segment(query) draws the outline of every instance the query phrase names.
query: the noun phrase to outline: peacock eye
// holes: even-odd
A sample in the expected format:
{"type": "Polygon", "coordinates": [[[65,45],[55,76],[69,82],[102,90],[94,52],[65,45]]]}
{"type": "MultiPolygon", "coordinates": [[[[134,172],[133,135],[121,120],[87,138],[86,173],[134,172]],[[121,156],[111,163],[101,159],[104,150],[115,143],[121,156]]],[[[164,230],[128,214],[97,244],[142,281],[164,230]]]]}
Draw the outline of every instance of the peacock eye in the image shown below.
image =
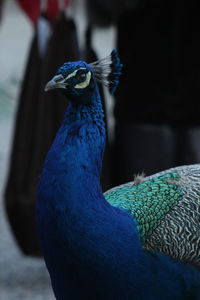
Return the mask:
{"type": "Polygon", "coordinates": [[[76,79],[81,82],[86,80],[86,72],[82,70],[79,70],[76,74],[76,79]]]}

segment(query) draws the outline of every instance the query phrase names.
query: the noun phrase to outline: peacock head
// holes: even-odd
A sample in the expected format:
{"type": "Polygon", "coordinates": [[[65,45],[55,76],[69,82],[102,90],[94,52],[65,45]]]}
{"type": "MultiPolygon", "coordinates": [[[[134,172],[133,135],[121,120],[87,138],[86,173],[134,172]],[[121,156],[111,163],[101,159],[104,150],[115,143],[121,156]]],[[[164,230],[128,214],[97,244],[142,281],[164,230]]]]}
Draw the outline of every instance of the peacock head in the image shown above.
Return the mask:
{"type": "Polygon", "coordinates": [[[117,86],[121,72],[122,65],[118,56],[116,50],[113,50],[110,55],[102,59],[90,64],[82,61],[64,63],[57,71],[55,76],[47,83],[45,87],[45,91],[56,89],[68,97],[72,101],[79,103],[86,104],[90,104],[92,94],[94,93],[97,87],[97,82],[102,83],[108,87],[111,93],[113,93],[117,86]]]}

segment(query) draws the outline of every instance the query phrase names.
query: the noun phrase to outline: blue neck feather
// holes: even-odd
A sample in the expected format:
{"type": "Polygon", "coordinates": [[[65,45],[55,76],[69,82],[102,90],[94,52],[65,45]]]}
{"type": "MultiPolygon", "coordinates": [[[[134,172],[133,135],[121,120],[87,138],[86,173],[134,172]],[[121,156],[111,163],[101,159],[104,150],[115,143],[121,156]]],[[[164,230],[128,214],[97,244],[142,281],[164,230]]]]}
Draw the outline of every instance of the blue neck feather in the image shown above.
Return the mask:
{"type": "Polygon", "coordinates": [[[102,125],[100,126],[104,127],[104,122],[102,123],[104,116],[101,100],[99,93],[98,87],[96,85],[95,92],[92,94],[90,104],[87,105],[83,104],[75,103],[70,103],[66,111],[64,123],[70,125],[74,122],[81,121],[86,120],[84,121],[93,122],[97,122],[102,125]]]}
{"type": "MultiPolygon", "coordinates": [[[[105,144],[105,138],[106,134],[105,132],[104,115],[98,88],[97,86],[92,96],[92,100],[90,105],[83,105],[74,103],[70,103],[65,114],[64,120],[62,125],[47,156],[44,168],[44,172],[48,172],[48,176],[44,176],[45,180],[49,180],[55,177],[55,181],[61,186],[69,187],[70,192],[77,193],[77,182],[82,185],[84,190],[86,182],[89,184],[89,180],[90,174],[92,174],[91,185],[94,185],[94,178],[99,185],[99,181],[105,144]],[[64,178],[61,180],[61,176],[64,178]]],[[[57,199],[52,200],[60,203],[61,199],[55,198],[57,199]]],[[[73,194],[70,200],[74,202],[73,194]]],[[[65,194],[65,195],[68,200],[69,198],[65,194]]]]}

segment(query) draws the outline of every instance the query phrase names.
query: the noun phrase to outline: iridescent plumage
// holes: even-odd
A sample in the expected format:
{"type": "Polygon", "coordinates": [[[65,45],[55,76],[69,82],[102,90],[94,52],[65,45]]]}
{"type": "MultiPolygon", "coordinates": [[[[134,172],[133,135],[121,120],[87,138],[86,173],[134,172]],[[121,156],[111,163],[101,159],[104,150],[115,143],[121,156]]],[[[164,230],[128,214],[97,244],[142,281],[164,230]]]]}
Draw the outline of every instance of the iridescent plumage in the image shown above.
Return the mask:
{"type": "Polygon", "coordinates": [[[145,178],[140,183],[136,185],[132,182],[123,185],[112,189],[105,193],[105,197],[110,204],[123,209],[132,214],[137,221],[143,244],[146,249],[152,249],[166,254],[172,257],[194,265],[200,269],[200,164],[193,164],[170,169],[145,178]]]}

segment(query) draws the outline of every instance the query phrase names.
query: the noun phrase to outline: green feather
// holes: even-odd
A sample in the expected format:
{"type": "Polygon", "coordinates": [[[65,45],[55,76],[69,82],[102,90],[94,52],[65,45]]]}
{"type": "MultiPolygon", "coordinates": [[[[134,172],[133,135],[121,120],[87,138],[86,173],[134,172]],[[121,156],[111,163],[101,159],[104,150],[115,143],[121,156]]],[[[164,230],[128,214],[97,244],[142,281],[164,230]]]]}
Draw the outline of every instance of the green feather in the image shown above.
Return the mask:
{"type": "Polygon", "coordinates": [[[158,177],[155,177],[149,180],[145,180],[140,183],[136,185],[132,185],[119,187],[115,189],[108,191],[105,195],[106,200],[113,206],[120,208],[126,211],[132,215],[136,219],[142,242],[145,243],[146,240],[160,224],[162,220],[173,208],[182,198],[184,194],[184,187],[179,184],[180,176],[176,171],[171,173],[165,174],[158,177]]]}

